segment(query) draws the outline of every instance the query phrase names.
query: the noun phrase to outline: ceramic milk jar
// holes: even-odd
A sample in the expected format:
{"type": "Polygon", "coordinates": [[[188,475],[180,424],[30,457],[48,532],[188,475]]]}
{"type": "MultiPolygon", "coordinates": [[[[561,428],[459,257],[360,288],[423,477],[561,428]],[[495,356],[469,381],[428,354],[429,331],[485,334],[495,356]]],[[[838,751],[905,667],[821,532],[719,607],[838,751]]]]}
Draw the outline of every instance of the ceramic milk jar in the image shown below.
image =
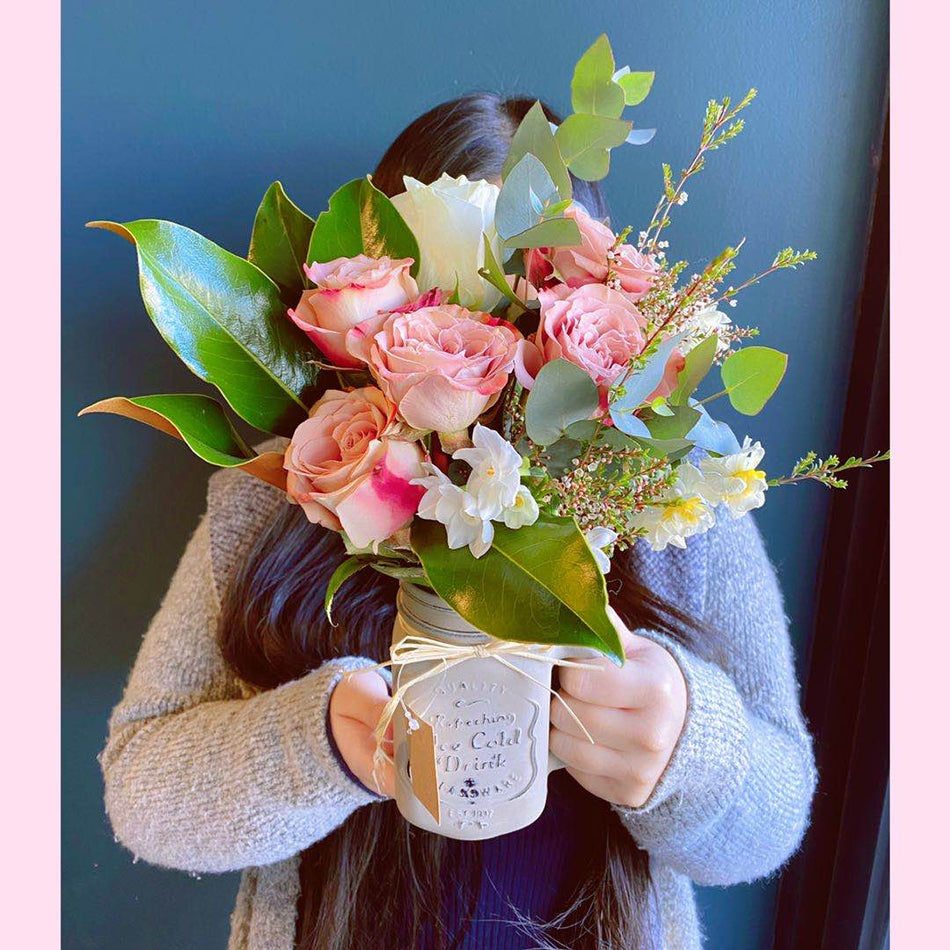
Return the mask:
{"type": "MultiPolygon", "coordinates": [[[[435,757],[435,782],[438,788],[439,822],[414,793],[410,772],[407,728],[412,728],[405,710],[398,710],[394,718],[393,754],[396,773],[396,801],[403,816],[413,824],[448,837],[469,840],[490,838],[523,828],[539,817],[546,803],[548,773],[561,764],[548,753],[552,661],[508,654],[506,661],[531,676],[525,676],[488,654],[466,658],[410,687],[403,697],[410,714],[423,719],[434,731],[435,757]]],[[[490,644],[493,639],[472,626],[431,590],[403,581],[399,587],[393,644],[409,636],[423,636],[442,643],[467,647],[490,644]]],[[[393,666],[394,688],[441,664],[436,661],[399,663],[393,666]]],[[[590,657],[598,654],[583,648],[560,648],[549,651],[547,657],[590,657]]]]}

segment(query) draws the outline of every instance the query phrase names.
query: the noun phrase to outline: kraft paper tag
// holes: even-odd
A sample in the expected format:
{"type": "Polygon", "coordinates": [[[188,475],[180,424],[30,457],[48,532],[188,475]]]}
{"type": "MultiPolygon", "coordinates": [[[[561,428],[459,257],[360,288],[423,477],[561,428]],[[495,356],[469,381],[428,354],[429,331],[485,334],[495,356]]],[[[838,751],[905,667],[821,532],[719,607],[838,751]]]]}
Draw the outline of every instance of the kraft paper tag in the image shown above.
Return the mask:
{"type": "Polygon", "coordinates": [[[436,761],[435,736],[433,728],[422,718],[409,709],[412,720],[419,725],[407,734],[410,776],[413,792],[436,822],[440,824],[440,805],[436,761]]]}

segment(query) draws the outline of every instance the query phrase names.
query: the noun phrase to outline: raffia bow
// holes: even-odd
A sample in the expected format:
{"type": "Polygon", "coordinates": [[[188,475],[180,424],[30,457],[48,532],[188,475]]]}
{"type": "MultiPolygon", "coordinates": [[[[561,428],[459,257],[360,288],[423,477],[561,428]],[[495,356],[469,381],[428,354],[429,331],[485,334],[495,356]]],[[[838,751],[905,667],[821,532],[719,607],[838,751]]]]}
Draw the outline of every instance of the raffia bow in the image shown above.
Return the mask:
{"type": "MultiPolygon", "coordinates": [[[[487,643],[471,644],[456,644],[418,634],[409,634],[390,647],[390,660],[350,672],[350,676],[379,669],[416,663],[435,663],[432,667],[398,684],[384,708],[374,732],[376,746],[373,761],[373,779],[378,792],[381,788],[376,773],[381,763],[394,761],[383,749],[384,735],[401,705],[412,725],[412,714],[405,702],[405,696],[410,689],[470,659],[490,658],[527,679],[557,699],[590,742],[594,741],[588,730],[560,694],[511,661],[511,656],[582,669],[598,669],[592,664],[552,656],[553,646],[512,641],[492,640],[487,643]]],[[[424,717],[426,710],[418,713],[424,717]]]]}

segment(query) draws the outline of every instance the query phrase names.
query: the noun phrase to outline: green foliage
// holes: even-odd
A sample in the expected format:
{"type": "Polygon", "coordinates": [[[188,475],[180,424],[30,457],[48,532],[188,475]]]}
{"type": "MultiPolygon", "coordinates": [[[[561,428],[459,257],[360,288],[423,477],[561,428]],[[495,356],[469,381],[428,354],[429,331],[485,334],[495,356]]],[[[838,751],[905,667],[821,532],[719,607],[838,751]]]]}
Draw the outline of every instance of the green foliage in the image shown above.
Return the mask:
{"type": "Polygon", "coordinates": [[[813,260],[817,259],[817,253],[807,249],[803,251],[794,251],[793,248],[789,247],[780,251],[773,260],[771,267],[775,269],[796,268],[800,265],[813,260]]]}
{"type": "Polygon", "coordinates": [[[545,219],[525,231],[505,241],[507,247],[517,249],[544,247],[576,246],[581,244],[582,240],[578,226],[573,219],[564,217],[545,219]]]}
{"type": "Polygon", "coordinates": [[[651,437],[660,441],[685,439],[700,419],[700,413],[698,409],[686,405],[670,406],[672,415],[661,415],[648,411],[643,413],[643,419],[649,431],[651,437]]]}
{"type": "Polygon", "coordinates": [[[732,430],[726,423],[715,420],[711,417],[702,405],[691,400],[692,407],[700,413],[699,417],[695,424],[687,433],[688,438],[693,441],[699,447],[718,455],[727,455],[736,453],[740,451],[740,445],[732,430]]]}
{"type": "Polygon", "coordinates": [[[734,352],[722,364],[721,375],[731,403],[738,412],[749,416],[758,414],[776,390],[784,375],[788,359],[787,355],[771,348],[759,346],[748,346],[734,352]]]}
{"type": "Polygon", "coordinates": [[[518,298],[505,278],[505,274],[501,266],[495,257],[490,241],[487,236],[483,234],[485,266],[478,271],[479,275],[497,289],[513,304],[525,308],[525,304],[518,298]]]}
{"type": "Polygon", "coordinates": [[[502,169],[502,179],[505,180],[511,171],[526,154],[532,154],[543,164],[555,185],[562,200],[569,201],[572,197],[572,188],[570,176],[559,150],[549,123],[540,104],[536,102],[527,113],[515,133],[502,169]]]}
{"type": "Polygon", "coordinates": [[[642,364],[631,369],[612,390],[609,402],[610,416],[616,426],[631,435],[643,434],[638,431],[630,431],[631,425],[635,425],[633,413],[655,391],[662,381],[667,364],[674,350],[682,339],[683,334],[678,334],[665,340],[657,346],[642,364]]]}
{"type": "Polygon", "coordinates": [[[558,128],[555,137],[563,158],[571,172],[583,180],[598,181],[604,178],[609,170],[609,150],[624,144],[633,124],[617,118],[580,113],[574,113],[566,118],[558,128]]]}
{"type": "Polygon", "coordinates": [[[286,317],[286,306],[275,283],[255,265],[228,252],[191,230],[167,221],[141,220],[127,223],[91,222],[89,226],[110,229],[136,244],[141,290],[147,311],[166,342],[195,374],[218,389],[237,414],[251,425],[265,432],[287,435],[304,419],[315,392],[318,370],[307,362],[317,354],[286,317]]]}
{"type": "Polygon", "coordinates": [[[564,646],[594,647],[619,664],[624,660],[619,637],[607,613],[606,584],[587,543],[573,519],[542,515],[535,524],[515,530],[497,525],[492,547],[480,558],[474,558],[467,548],[450,551],[442,524],[417,518],[412,526],[411,543],[424,568],[429,585],[465,619],[480,630],[498,639],[564,646]]]}
{"type": "Polygon", "coordinates": [[[248,259],[270,277],[281,289],[283,299],[290,306],[295,305],[304,287],[303,269],[315,221],[295,205],[286,194],[280,181],[275,181],[266,191],[255,216],[248,255],[248,259]]]}
{"type": "Polygon", "coordinates": [[[596,386],[586,372],[567,360],[557,359],[544,365],[538,375],[525,405],[525,421],[528,437],[537,444],[544,446],[558,441],[572,424],[588,419],[597,410],[599,403],[599,394],[596,386]]]}
{"type": "Polygon", "coordinates": [[[769,480],[767,485],[774,487],[813,480],[832,488],[845,489],[848,485],[847,480],[840,477],[840,473],[851,469],[871,467],[875,463],[890,460],[891,454],[889,450],[865,458],[852,456],[842,463],[837,455],[832,454],[825,459],[819,459],[814,451],[810,451],[796,463],[790,475],[769,480]]]}
{"type": "Polygon", "coordinates": [[[389,256],[395,259],[411,258],[415,261],[410,271],[415,276],[418,272],[420,257],[418,243],[408,226],[387,196],[377,189],[368,176],[350,182],[338,189],[330,198],[328,210],[320,214],[313,229],[307,256],[308,263],[317,262],[325,263],[340,257],[353,257],[362,254],[375,258],[389,256]]]}
{"type": "Polygon", "coordinates": [[[534,154],[526,153],[510,171],[504,181],[496,202],[494,221],[497,233],[505,241],[530,229],[541,221],[547,207],[560,200],[557,188],[545,166],[534,154]]]}
{"type": "Polygon", "coordinates": [[[676,389],[670,394],[669,402],[675,405],[685,405],[688,399],[708,373],[716,356],[719,342],[718,338],[714,333],[702,341],[687,353],[684,366],[678,377],[676,389]]]}
{"type": "Polygon", "coordinates": [[[614,77],[624,92],[626,106],[636,106],[643,102],[651,90],[655,77],[655,71],[643,72],[630,72],[627,67],[614,77]]]}
{"type": "Polygon", "coordinates": [[[331,625],[335,625],[332,619],[332,603],[336,594],[346,581],[372,562],[365,558],[357,556],[351,556],[342,561],[333,572],[326,588],[324,606],[326,615],[331,625]]]}
{"type": "Polygon", "coordinates": [[[625,103],[625,89],[613,79],[615,68],[613,53],[607,36],[603,33],[582,56],[576,65],[571,83],[572,108],[575,113],[583,113],[617,119],[621,116],[625,103]]]}

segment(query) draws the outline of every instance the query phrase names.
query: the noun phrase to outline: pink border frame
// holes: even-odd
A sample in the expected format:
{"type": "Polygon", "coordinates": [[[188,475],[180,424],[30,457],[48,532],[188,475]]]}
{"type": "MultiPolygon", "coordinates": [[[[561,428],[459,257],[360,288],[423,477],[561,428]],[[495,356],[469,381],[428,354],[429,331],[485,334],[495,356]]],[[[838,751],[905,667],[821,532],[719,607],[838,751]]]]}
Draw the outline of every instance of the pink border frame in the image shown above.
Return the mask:
{"type": "MultiPolygon", "coordinates": [[[[950,26],[947,8],[914,0],[904,0],[892,10],[893,180],[892,184],[893,284],[897,331],[893,337],[893,442],[892,839],[892,932],[898,948],[935,946],[944,932],[946,863],[950,848],[950,825],[943,800],[948,742],[945,730],[950,652],[945,606],[935,596],[950,585],[946,572],[947,503],[941,496],[946,473],[932,453],[946,451],[937,420],[931,421],[926,407],[939,407],[946,374],[937,360],[946,340],[946,306],[932,288],[948,265],[937,257],[946,242],[939,161],[946,136],[939,76],[950,26]]],[[[21,408],[26,393],[41,440],[14,442],[19,429],[5,427],[12,444],[3,474],[10,503],[3,516],[8,556],[4,579],[18,594],[5,619],[7,675],[3,690],[7,875],[18,892],[9,902],[19,912],[5,916],[4,935],[9,946],[54,947],[59,942],[59,691],[57,679],[59,603],[59,387],[36,393],[20,360],[7,359],[2,377],[6,405],[21,408]]],[[[5,353],[16,353],[18,341],[51,357],[59,350],[55,303],[59,300],[58,269],[49,262],[59,257],[60,23],[58,4],[40,0],[6,18],[6,50],[0,60],[0,80],[7,89],[27,90],[8,103],[7,129],[17,132],[0,158],[6,170],[5,226],[0,234],[7,273],[18,275],[5,286],[5,353]]]]}

